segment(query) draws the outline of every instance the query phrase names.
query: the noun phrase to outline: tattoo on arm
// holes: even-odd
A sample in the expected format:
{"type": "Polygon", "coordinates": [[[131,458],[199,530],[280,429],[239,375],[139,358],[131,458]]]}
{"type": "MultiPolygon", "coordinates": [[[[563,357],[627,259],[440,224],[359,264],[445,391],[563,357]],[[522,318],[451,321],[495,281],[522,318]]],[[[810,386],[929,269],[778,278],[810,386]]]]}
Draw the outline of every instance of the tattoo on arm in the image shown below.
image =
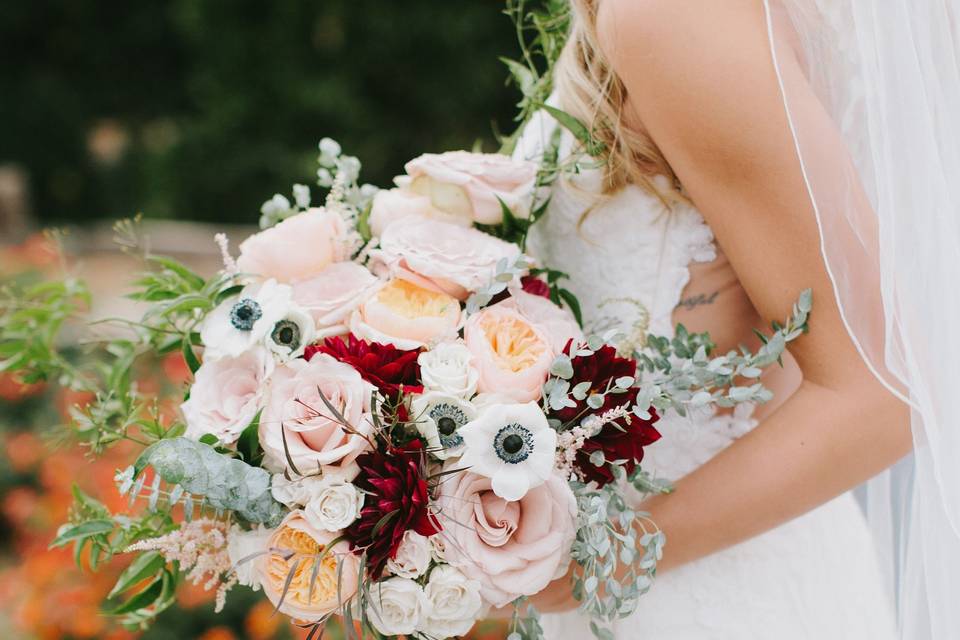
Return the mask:
{"type": "Polygon", "coordinates": [[[681,300],[676,307],[691,310],[700,306],[704,306],[713,304],[719,294],[719,290],[709,294],[702,293],[690,296],[681,300]]]}

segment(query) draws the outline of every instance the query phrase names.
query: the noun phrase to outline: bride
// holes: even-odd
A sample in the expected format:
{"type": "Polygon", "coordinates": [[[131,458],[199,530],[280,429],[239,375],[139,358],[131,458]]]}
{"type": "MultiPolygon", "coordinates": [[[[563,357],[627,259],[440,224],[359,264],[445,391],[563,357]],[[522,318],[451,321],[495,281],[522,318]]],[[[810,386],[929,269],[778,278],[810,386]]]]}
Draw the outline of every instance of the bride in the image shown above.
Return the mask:
{"type": "MultiPolygon", "coordinates": [[[[892,574],[878,557],[894,555],[893,542],[870,527],[850,490],[885,470],[911,451],[911,403],[915,437],[934,441],[938,416],[950,390],[934,389],[918,404],[920,384],[933,379],[903,363],[934,365],[933,337],[923,335],[911,309],[944,314],[957,309],[957,295],[938,305],[928,287],[909,285],[949,276],[934,254],[941,243],[960,243],[960,234],[937,211],[956,221],[956,187],[938,179],[947,162],[956,162],[956,109],[936,123],[943,140],[911,140],[900,156],[890,149],[906,123],[876,117],[906,114],[916,134],[937,109],[870,90],[903,75],[902,48],[887,68],[861,70],[874,58],[886,64],[887,46],[924,25],[953,59],[954,11],[944,3],[942,25],[931,2],[895,2],[871,13],[842,0],[689,2],[670,0],[574,0],[570,39],[555,71],[558,106],[589,123],[606,150],[601,169],[587,170],[554,190],[549,211],[531,239],[545,261],[566,264],[592,329],[623,326],[668,335],[676,322],[711,334],[721,352],[744,344],[757,347],[750,329],[787,316],[798,291],[812,286],[816,303],[809,334],[796,342],[784,367],[765,377],[777,397],[771,404],[731,414],[667,415],[658,426],[666,437],[649,448],[644,468],[676,481],[674,493],[644,503],[668,538],[655,583],[634,614],[614,627],[616,639],[866,639],[959,637],[945,596],[957,578],[936,576],[929,554],[909,552],[915,564],[899,566],[900,622],[896,622],[892,574]],[[910,170],[922,170],[929,178],[917,189],[910,170]]],[[[939,459],[944,449],[923,445],[913,486],[927,495],[927,521],[915,502],[911,520],[938,526],[944,568],[957,565],[947,483],[958,480],[939,459]]],[[[588,622],[573,610],[568,581],[560,580],[538,600],[547,638],[589,638],[588,622]]],[[[533,157],[558,123],[540,113],[526,129],[518,153],[533,157]]],[[[956,67],[947,67],[938,107],[958,106],[956,67]]],[[[888,496],[871,490],[871,515],[896,519],[888,496]]],[[[916,39],[918,75],[937,65],[922,55],[932,45],[916,39]]],[[[936,539],[931,529],[911,536],[910,551],[936,539]]],[[[560,150],[569,152],[574,143],[567,135],[560,150]]]]}

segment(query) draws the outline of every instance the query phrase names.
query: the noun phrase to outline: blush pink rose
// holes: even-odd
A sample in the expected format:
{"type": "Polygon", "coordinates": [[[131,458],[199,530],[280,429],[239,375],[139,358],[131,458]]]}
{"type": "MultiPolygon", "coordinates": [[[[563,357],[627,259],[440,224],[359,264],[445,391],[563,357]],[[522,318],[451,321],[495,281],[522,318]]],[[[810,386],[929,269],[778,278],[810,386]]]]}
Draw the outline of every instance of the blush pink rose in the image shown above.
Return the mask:
{"type": "Polygon", "coordinates": [[[259,438],[265,454],[264,466],[276,474],[287,468],[287,452],[301,473],[313,473],[319,467],[325,471],[341,473],[348,480],[357,475],[356,458],[369,447],[368,437],[372,431],[371,400],[375,387],[364,380],[354,368],[325,354],[318,354],[309,360],[297,359],[277,367],[272,375],[268,399],[260,419],[259,438]],[[320,396],[320,391],[342,415],[351,429],[345,428],[326,406],[320,396]],[[286,452],[283,441],[285,431],[286,452]]]}
{"type": "Polygon", "coordinates": [[[309,279],[297,282],[292,285],[292,297],[294,302],[309,313],[315,320],[318,338],[346,333],[350,314],[365,300],[374,293],[380,284],[380,280],[364,267],[354,262],[348,261],[331,264],[317,275],[309,279]]]}
{"type": "Polygon", "coordinates": [[[237,356],[205,360],[196,373],[189,398],[180,406],[187,425],[186,436],[198,440],[207,433],[217,437],[221,443],[228,445],[234,443],[260,410],[268,377],[273,369],[273,359],[263,347],[254,347],[237,356]]]}
{"type": "Polygon", "coordinates": [[[378,270],[416,282],[422,286],[435,289],[464,301],[470,293],[488,284],[493,276],[497,262],[505,258],[513,265],[521,255],[518,247],[475,229],[421,217],[412,217],[387,227],[380,239],[380,249],[372,254],[378,270]]]}
{"type": "Polygon", "coordinates": [[[557,473],[552,474],[543,484],[531,489],[518,501],[509,502],[493,493],[490,479],[466,471],[450,475],[438,499],[438,516],[441,522],[445,559],[468,577],[479,582],[484,599],[495,607],[504,606],[518,597],[536,594],[565,573],[570,559],[570,551],[575,535],[577,511],[576,500],[567,482],[557,473]]]}
{"type": "Polygon", "coordinates": [[[435,208],[430,197],[405,189],[395,188],[380,190],[374,197],[368,222],[372,235],[378,237],[382,235],[386,227],[399,221],[410,217],[417,216],[425,217],[464,226],[470,226],[473,221],[471,216],[449,213],[435,208]]]}
{"type": "Polygon", "coordinates": [[[397,278],[386,283],[373,295],[366,300],[351,316],[349,327],[352,333],[369,341],[395,345],[398,349],[411,350],[421,348],[444,338],[455,337],[460,321],[461,312],[458,300],[442,292],[423,287],[408,280],[397,278]]]}
{"type": "Polygon", "coordinates": [[[500,394],[518,403],[524,403],[538,400],[541,395],[541,389],[548,376],[549,369],[556,355],[550,337],[537,325],[531,322],[513,305],[499,303],[486,308],[470,317],[464,328],[464,340],[474,359],[474,365],[479,372],[477,390],[482,393],[500,394]]]}
{"type": "Polygon", "coordinates": [[[500,154],[490,154],[456,151],[439,154],[425,154],[407,163],[406,168],[410,183],[403,186],[409,190],[430,198],[434,207],[451,215],[470,218],[478,224],[500,224],[503,219],[501,200],[517,218],[528,219],[537,172],[537,165],[532,162],[516,159],[500,154]]]}
{"type": "Polygon", "coordinates": [[[283,613],[297,620],[312,622],[340,609],[341,604],[349,601],[357,591],[359,580],[359,557],[349,550],[349,545],[346,541],[334,542],[339,533],[320,530],[311,526],[300,511],[292,511],[268,538],[264,554],[255,559],[257,576],[267,598],[283,613]]]}
{"type": "Polygon", "coordinates": [[[349,250],[345,241],[347,230],[344,221],[337,213],[321,208],[313,208],[284,220],[275,226],[250,236],[240,244],[240,256],[237,261],[239,271],[265,278],[273,278],[282,283],[290,283],[310,278],[318,274],[332,263],[347,259],[349,250]]]}

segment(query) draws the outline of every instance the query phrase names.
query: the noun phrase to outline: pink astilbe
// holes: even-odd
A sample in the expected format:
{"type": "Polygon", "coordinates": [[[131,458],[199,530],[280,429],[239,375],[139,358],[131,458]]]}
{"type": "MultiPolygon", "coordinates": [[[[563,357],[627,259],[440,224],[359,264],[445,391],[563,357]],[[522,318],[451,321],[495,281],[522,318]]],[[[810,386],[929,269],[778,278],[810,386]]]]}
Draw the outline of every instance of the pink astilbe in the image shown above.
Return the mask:
{"type": "Polygon", "coordinates": [[[186,579],[196,586],[202,584],[205,591],[216,588],[215,612],[220,612],[224,608],[227,591],[237,583],[237,577],[233,571],[227,548],[227,536],[225,523],[205,518],[182,524],[180,529],[159,537],[140,541],[128,547],[125,552],[144,551],[158,551],[167,562],[178,562],[182,570],[189,570],[186,574],[186,579]]]}

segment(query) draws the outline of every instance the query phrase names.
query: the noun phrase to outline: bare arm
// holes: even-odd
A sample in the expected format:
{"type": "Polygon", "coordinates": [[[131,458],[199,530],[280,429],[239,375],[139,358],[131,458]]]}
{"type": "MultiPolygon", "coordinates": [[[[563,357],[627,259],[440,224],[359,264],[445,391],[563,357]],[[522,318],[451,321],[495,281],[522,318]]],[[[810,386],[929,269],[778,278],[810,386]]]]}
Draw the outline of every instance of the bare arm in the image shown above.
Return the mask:
{"type": "MultiPolygon", "coordinates": [[[[684,0],[607,0],[601,9],[600,33],[616,71],[627,85],[632,113],[626,114],[628,121],[640,122],[667,158],[714,231],[760,317],[768,320],[786,317],[798,292],[812,286],[815,300],[810,333],[790,347],[805,376],[800,389],[758,427],[701,468],[678,482],[675,493],[651,499],[647,506],[668,537],[661,572],[712,553],[777,526],[825,502],[883,470],[911,450],[908,411],[870,374],[845,330],[820,253],[818,232],[789,130],[769,52],[762,4],[754,0],[731,0],[721,3],[684,0]]],[[[833,131],[814,97],[808,96],[826,131],[833,131]]],[[[842,145],[836,138],[836,162],[843,162],[842,145]]],[[[547,597],[541,606],[567,605],[547,597]]]]}

